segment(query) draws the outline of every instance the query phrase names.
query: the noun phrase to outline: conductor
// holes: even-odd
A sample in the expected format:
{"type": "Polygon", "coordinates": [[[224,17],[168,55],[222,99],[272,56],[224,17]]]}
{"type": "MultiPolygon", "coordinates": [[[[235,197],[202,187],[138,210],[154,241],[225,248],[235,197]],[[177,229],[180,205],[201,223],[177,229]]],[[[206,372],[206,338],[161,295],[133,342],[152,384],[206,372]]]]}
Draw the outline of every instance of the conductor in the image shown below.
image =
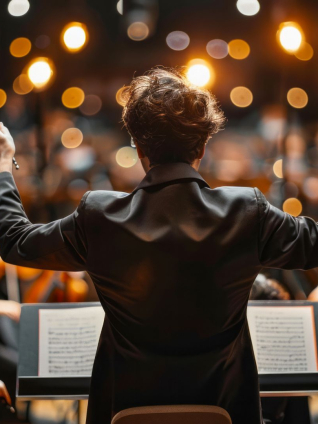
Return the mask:
{"type": "Polygon", "coordinates": [[[207,404],[221,406],[228,411],[234,424],[262,424],[257,370],[247,323],[246,312],[250,289],[261,268],[308,269],[318,267],[318,225],[309,217],[293,217],[272,206],[257,188],[231,187],[210,188],[198,171],[208,140],[224,124],[224,118],[212,93],[189,84],[183,75],[176,71],[156,68],[142,76],[134,78],[124,92],[126,103],[123,110],[123,121],[135,144],[146,175],[132,193],[99,190],[86,192],[77,208],[71,215],[47,224],[33,224],[28,220],[12,175],[12,161],[15,151],[14,143],[7,128],[0,124],[0,254],[4,261],[18,265],[52,270],[87,271],[92,279],[106,315],[94,363],[90,389],[87,424],[108,424],[113,414],[128,407],[165,404],[207,404]]]}

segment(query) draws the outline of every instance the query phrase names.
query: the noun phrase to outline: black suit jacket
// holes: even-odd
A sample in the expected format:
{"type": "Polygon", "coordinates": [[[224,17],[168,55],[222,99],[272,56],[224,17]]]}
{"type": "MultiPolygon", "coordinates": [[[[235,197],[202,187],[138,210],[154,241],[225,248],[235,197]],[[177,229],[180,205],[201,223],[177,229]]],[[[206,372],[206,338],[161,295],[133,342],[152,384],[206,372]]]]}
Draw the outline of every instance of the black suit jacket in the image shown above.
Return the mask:
{"type": "Polygon", "coordinates": [[[212,189],[192,167],[183,162],[153,167],[132,194],[107,191],[91,191],[86,193],[74,213],[62,219],[46,224],[31,224],[26,216],[12,175],[7,172],[0,173],[0,253],[4,261],[18,265],[56,270],[86,270],[94,282],[99,298],[107,316],[102,331],[93,369],[87,421],[91,424],[104,424],[110,421],[111,415],[124,408],[144,405],[167,404],[210,404],[222,406],[230,413],[234,424],[256,424],[261,422],[257,372],[246,317],[247,302],[252,283],[262,267],[276,267],[288,269],[306,269],[318,266],[318,228],[316,222],[306,217],[295,218],[271,206],[257,188],[223,187],[212,189]]]}

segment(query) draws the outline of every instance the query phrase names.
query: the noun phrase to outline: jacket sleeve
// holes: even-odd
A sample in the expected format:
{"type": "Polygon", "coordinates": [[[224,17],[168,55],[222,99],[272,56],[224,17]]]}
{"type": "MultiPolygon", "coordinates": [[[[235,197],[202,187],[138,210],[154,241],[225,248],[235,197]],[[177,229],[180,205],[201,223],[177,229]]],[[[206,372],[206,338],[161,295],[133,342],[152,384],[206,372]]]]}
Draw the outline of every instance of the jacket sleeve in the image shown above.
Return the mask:
{"type": "Polygon", "coordinates": [[[270,204],[260,190],[255,187],[256,197],[258,202],[259,216],[259,232],[258,236],[259,260],[263,267],[286,269],[300,269],[304,270],[318,267],[318,223],[311,218],[303,216],[294,217],[284,212],[270,204]]]}
{"type": "Polygon", "coordinates": [[[64,218],[45,224],[32,224],[28,219],[24,210],[19,193],[12,175],[10,172],[0,172],[0,255],[5,262],[17,265],[33,268],[66,271],[81,271],[86,269],[87,247],[85,232],[85,202],[90,192],[86,192],[81,200],[80,204],[72,214],[64,218]]]}

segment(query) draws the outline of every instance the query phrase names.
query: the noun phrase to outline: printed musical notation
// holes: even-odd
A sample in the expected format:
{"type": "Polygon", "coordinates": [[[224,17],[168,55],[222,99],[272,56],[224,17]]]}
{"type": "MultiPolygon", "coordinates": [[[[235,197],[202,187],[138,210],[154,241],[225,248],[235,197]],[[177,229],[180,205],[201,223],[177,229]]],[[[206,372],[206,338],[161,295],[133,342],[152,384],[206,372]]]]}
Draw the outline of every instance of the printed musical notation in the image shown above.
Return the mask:
{"type": "Polygon", "coordinates": [[[314,312],[312,306],[291,307],[249,306],[247,314],[252,341],[259,374],[274,373],[294,373],[317,372],[317,363],[316,334],[314,322],[314,312]]]}
{"type": "Polygon", "coordinates": [[[61,309],[39,309],[39,376],[91,376],[93,363],[99,338],[105,315],[102,307],[96,306],[92,307],[61,309]]]}

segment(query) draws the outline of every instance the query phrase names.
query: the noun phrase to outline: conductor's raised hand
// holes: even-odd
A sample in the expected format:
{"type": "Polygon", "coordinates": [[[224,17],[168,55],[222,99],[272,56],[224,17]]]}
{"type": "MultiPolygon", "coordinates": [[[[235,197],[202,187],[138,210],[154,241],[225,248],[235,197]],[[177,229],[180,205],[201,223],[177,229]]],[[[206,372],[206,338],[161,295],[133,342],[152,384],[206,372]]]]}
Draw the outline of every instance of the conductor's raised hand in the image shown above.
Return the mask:
{"type": "Polygon", "coordinates": [[[11,163],[15,153],[15,146],[14,141],[8,129],[4,126],[2,122],[0,122],[0,161],[8,161],[11,163]]]}

